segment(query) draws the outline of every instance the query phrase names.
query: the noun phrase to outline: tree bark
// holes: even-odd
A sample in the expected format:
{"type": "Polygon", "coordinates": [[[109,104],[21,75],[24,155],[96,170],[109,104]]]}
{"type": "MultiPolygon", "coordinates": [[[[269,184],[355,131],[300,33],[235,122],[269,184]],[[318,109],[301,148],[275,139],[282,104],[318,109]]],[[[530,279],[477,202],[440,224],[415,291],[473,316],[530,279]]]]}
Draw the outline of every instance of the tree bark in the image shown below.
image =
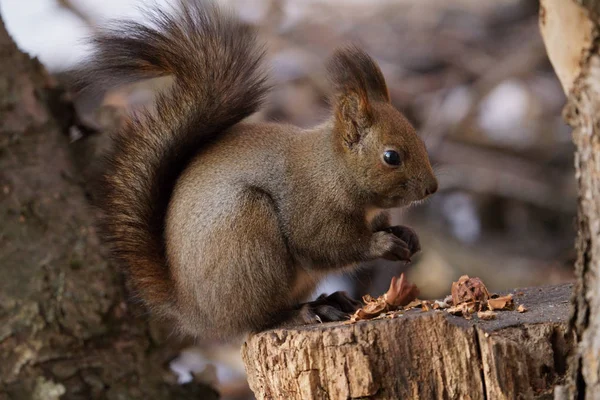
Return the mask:
{"type": "Polygon", "coordinates": [[[74,115],[72,107],[39,62],[20,52],[9,36],[0,17],[0,219],[2,228],[0,234],[0,399],[126,399],[209,398],[217,397],[211,390],[196,385],[183,387],[172,384],[173,378],[165,369],[165,363],[173,354],[173,347],[166,346],[157,329],[152,329],[141,308],[126,304],[126,292],[121,274],[107,262],[93,227],[93,213],[87,205],[86,193],[81,183],[82,171],[74,166],[75,154],[80,153],[82,144],[70,144],[65,132],[74,115]]]}
{"type": "Polygon", "coordinates": [[[567,356],[573,345],[573,337],[568,331],[569,298],[572,292],[572,285],[553,286],[515,291],[516,302],[527,306],[528,312],[499,311],[495,320],[483,321],[475,317],[471,320],[450,315],[444,311],[423,312],[412,310],[392,319],[364,321],[353,324],[335,323],[269,331],[255,335],[244,344],[242,351],[246,366],[250,385],[258,399],[346,399],[353,398],[396,399],[511,399],[550,398],[555,384],[561,383],[566,372],[567,356]]]}
{"type": "Polygon", "coordinates": [[[568,385],[557,392],[557,398],[600,399],[600,300],[600,125],[600,0],[542,0],[540,4],[540,27],[550,59],[568,98],[564,113],[565,120],[573,127],[573,140],[576,146],[575,166],[578,185],[578,235],[576,243],[578,257],[575,268],[577,281],[574,298],[572,325],[577,338],[577,350],[571,362],[573,373],[568,385]]]}

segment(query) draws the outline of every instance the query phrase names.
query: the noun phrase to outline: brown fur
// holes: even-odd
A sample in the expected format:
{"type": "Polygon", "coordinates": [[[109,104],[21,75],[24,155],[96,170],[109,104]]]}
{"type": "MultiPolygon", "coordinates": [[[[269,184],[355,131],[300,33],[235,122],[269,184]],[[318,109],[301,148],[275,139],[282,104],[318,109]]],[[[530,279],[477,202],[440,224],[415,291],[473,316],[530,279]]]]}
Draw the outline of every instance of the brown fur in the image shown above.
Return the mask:
{"type": "Polygon", "coordinates": [[[114,135],[113,151],[107,155],[107,170],[104,175],[99,205],[105,216],[101,223],[103,237],[111,245],[116,259],[125,265],[140,295],[149,306],[159,313],[170,312],[173,299],[172,283],[166,262],[164,244],[164,221],[171,193],[178,176],[198,149],[213,140],[215,136],[254,112],[259,106],[266,91],[265,78],[260,68],[263,51],[257,43],[252,30],[231,16],[222,14],[213,4],[193,1],[180,3],[181,10],[174,15],[156,9],[149,13],[153,25],[146,26],[130,21],[119,21],[111,28],[100,32],[93,41],[96,50],[92,60],[80,68],[78,87],[82,90],[93,90],[100,86],[109,87],[146,78],[173,75],[176,82],[169,92],[161,94],[157,100],[157,114],[146,112],[135,118],[114,135]]]}
{"type": "Polygon", "coordinates": [[[120,261],[126,265],[143,299],[156,310],[175,316],[182,331],[196,336],[228,338],[276,325],[314,321],[317,316],[298,306],[326,273],[353,268],[358,262],[380,258],[405,259],[412,255],[402,229],[390,230],[386,214],[375,210],[403,206],[435,192],[437,185],[424,145],[406,119],[391,106],[384,78],[373,59],[357,48],[340,49],[332,58],[328,68],[335,88],[333,118],[322,125],[307,131],[285,124],[252,124],[239,121],[256,109],[265,90],[263,77],[257,68],[262,54],[249,29],[198,0],[193,0],[178,14],[157,13],[157,30],[128,22],[123,31],[100,36],[98,57],[87,76],[116,77],[119,83],[147,76],[175,75],[175,89],[159,98],[156,115],[145,114],[116,135],[115,150],[110,157],[111,167],[105,178],[104,206],[107,237],[120,261]],[[382,153],[390,148],[402,154],[403,164],[392,168],[383,162],[382,153]]]}

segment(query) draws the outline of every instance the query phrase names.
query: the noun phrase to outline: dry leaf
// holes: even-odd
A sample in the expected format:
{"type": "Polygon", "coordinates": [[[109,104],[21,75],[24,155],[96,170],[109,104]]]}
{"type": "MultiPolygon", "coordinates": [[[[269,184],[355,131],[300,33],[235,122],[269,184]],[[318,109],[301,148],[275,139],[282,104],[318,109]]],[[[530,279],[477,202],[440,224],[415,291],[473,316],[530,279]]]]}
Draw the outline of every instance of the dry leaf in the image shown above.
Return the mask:
{"type": "Polygon", "coordinates": [[[404,307],[404,310],[407,310],[420,307],[422,306],[422,301],[418,299],[412,301],[404,307]]]}
{"type": "Polygon", "coordinates": [[[474,302],[470,302],[466,303],[462,303],[456,306],[451,307],[445,310],[451,314],[456,315],[461,315],[468,319],[470,319],[470,315],[474,313],[476,310],[477,304],[474,302]]]}
{"type": "Polygon", "coordinates": [[[380,314],[397,309],[414,301],[419,292],[416,285],[408,283],[403,274],[398,277],[393,277],[391,281],[390,287],[385,294],[375,299],[370,295],[363,296],[363,301],[366,305],[359,309],[352,315],[351,320],[353,322],[360,320],[371,319],[379,317],[384,318],[386,316],[380,314]]]}
{"type": "Polygon", "coordinates": [[[496,318],[496,313],[493,311],[481,311],[477,313],[478,318],[479,318],[483,320],[492,320],[496,318]]]}
{"type": "Polygon", "coordinates": [[[427,301],[423,301],[422,304],[422,311],[427,311],[431,310],[431,303],[427,301]]]}
{"type": "Polygon", "coordinates": [[[529,310],[522,304],[517,307],[517,311],[520,313],[523,313],[529,310]]]}
{"type": "Polygon", "coordinates": [[[357,310],[351,319],[355,321],[360,320],[371,319],[377,316],[386,310],[387,305],[383,299],[377,299],[368,303],[363,307],[357,310]]]}
{"type": "Polygon", "coordinates": [[[514,305],[513,302],[513,298],[512,294],[509,294],[505,296],[501,296],[494,299],[489,299],[487,305],[488,303],[488,308],[491,310],[507,310],[512,309],[514,305]]]}
{"type": "Polygon", "coordinates": [[[451,314],[454,315],[462,315],[462,308],[458,306],[455,306],[448,308],[446,311],[451,314]]]}
{"type": "Polygon", "coordinates": [[[365,305],[362,309],[364,313],[377,315],[384,311],[386,308],[385,302],[377,301],[365,305]]]}
{"type": "Polygon", "coordinates": [[[378,300],[374,298],[369,294],[367,294],[362,297],[363,302],[366,304],[378,300]]]}
{"type": "Polygon", "coordinates": [[[471,314],[475,312],[476,312],[479,307],[477,303],[475,302],[467,302],[469,303],[464,303],[460,305],[463,309],[463,315],[471,314]]]}
{"type": "Polygon", "coordinates": [[[408,283],[403,273],[398,277],[392,277],[390,286],[387,292],[383,295],[385,302],[391,306],[398,307],[405,306],[414,300],[418,295],[418,289],[416,285],[408,283]]]}

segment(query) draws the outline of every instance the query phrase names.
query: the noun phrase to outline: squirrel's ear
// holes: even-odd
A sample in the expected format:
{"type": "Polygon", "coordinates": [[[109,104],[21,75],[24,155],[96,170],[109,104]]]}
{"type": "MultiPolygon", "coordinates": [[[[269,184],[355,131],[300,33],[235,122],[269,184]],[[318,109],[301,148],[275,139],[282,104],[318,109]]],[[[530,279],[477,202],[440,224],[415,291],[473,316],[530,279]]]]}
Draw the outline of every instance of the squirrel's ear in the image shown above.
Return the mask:
{"type": "Polygon", "coordinates": [[[339,95],[336,100],[335,113],[336,125],[342,136],[345,143],[350,147],[358,143],[372,123],[372,112],[367,93],[361,90],[352,90],[339,95]]]}
{"type": "Polygon", "coordinates": [[[331,58],[328,65],[328,70],[335,92],[336,123],[342,130],[349,145],[356,143],[372,123],[372,115],[371,106],[373,101],[390,102],[390,96],[383,75],[376,62],[367,54],[356,46],[350,46],[336,51],[331,58]]]}

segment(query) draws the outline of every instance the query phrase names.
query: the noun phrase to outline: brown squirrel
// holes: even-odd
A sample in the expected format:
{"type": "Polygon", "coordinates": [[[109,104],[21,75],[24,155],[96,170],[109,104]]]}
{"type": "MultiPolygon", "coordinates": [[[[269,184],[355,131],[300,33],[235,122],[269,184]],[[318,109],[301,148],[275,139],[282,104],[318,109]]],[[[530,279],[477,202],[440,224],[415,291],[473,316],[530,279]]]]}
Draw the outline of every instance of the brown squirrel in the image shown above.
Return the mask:
{"type": "Polygon", "coordinates": [[[92,86],[109,87],[148,78],[173,76],[173,87],[157,96],[155,109],[133,117],[114,136],[114,144],[102,182],[103,235],[128,271],[141,298],[156,313],[176,319],[180,331],[202,338],[232,338],[271,327],[344,319],[359,304],[341,292],[302,304],[328,272],[350,270],[360,262],[377,259],[407,260],[420,249],[417,236],[409,227],[390,226],[385,209],[406,206],[437,191],[437,183],[424,144],[406,118],[392,106],[384,78],[376,62],[356,46],[337,50],[327,66],[334,89],[332,118],[309,131],[279,123],[253,123],[241,121],[257,110],[269,88],[261,64],[265,54],[252,29],[207,1],[180,1],[176,11],[152,10],[150,24],[125,21],[96,35],[94,57],[85,65],[81,88],[92,86]]]}

